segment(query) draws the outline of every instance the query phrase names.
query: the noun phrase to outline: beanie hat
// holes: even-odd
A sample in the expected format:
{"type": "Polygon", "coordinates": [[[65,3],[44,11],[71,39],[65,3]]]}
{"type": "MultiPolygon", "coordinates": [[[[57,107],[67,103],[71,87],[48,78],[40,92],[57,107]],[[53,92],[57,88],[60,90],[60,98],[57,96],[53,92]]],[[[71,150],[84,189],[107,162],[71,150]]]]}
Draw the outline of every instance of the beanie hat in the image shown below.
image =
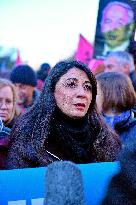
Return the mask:
{"type": "Polygon", "coordinates": [[[29,65],[18,65],[20,66],[16,66],[11,72],[10,76],[10,80],[14,83],[19,83],[27,85],[30,85],[34,87],[37,85],[36,73],[35,72],[29,65]]]}

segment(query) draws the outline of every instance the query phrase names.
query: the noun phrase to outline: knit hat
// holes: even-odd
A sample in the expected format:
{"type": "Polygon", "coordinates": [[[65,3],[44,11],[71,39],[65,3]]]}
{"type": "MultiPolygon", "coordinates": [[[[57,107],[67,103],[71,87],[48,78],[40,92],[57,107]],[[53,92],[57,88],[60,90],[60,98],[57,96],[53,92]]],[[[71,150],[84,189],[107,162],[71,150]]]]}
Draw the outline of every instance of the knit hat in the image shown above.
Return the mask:
{"type": "Polygon", "coordinates": [[[29,65],[18,65],[20,66],[16,66],[11,72],[10,76],[10,80],[14,83],[19,83],[27,85],[30,85],[34,87],[37,85],[36,73],[35,72],[29,65]]]}

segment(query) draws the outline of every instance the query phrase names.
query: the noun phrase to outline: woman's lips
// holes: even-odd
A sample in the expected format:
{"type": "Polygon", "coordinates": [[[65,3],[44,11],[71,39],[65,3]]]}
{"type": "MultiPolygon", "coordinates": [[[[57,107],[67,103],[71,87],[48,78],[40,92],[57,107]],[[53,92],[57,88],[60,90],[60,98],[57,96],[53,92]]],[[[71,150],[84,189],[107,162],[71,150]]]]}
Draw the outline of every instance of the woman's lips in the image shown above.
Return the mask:
{"type": "Polygon", "coordinates": [[[78,110],[84,110],[85,106],[85,104],[83,103],[76,103],[75,105],[78,110]]]}

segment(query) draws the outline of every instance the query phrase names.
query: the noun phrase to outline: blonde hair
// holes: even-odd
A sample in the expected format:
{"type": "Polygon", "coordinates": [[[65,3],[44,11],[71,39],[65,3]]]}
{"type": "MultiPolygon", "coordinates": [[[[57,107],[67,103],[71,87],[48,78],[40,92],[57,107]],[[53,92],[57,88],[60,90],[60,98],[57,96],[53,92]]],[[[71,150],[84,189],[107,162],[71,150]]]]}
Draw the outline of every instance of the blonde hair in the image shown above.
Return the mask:
{"type": "Polygon", "coordinates": [[[16,106],[17,100],[16,89],[14,85],[10,80],[2,78],[0,78],[0,89],[8,86],[9,87],[11,88],[13,95],[13,108],[12,113],[8,121],[5,122],[5,125],[11,122],[11,121],[14,117],[15,116],[19,115],[19,111],[17,109],[17,104],[16,106]]]}

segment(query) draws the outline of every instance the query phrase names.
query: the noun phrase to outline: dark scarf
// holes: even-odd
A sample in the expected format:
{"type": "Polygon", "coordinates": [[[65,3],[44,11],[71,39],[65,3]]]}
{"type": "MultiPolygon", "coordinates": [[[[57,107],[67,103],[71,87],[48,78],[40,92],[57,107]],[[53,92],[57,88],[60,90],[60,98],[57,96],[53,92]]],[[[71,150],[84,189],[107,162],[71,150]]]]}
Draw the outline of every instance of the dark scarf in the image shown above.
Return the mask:
{"type": "Polygon", "coordinates": [[[59,157],[60,159],[73,161],[77,163],[84,163],[91,162],[93,161],[92,152],[92,146],[95,139],[94,134],[88,122],[88,116],[83,117],[85,118],[78,119],[74,119],[69,117],[64,114],[58,109],[57,109],[55,113],[50,132],[48,140],[48,147],[51,147],[50,151],[53,151],[55,155],[59,157]]]}

